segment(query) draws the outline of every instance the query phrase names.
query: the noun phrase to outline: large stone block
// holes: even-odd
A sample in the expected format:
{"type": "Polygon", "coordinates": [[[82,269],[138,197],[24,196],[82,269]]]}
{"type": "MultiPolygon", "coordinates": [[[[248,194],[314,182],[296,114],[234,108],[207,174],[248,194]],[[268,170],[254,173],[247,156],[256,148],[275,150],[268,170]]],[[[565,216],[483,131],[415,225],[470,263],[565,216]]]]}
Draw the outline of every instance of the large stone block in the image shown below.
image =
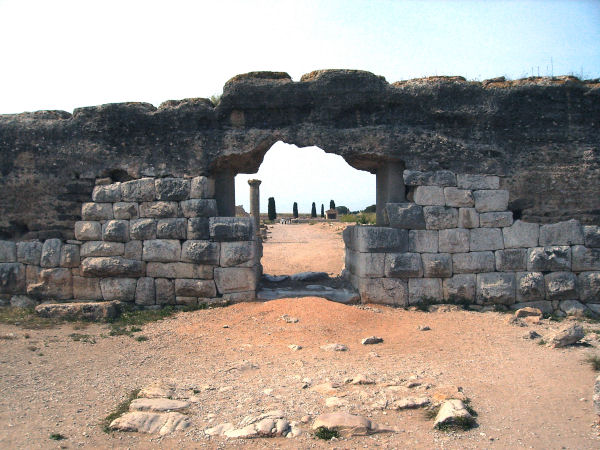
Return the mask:
{"type": "Polygon", "coordinates": [[[473,208],[459,208],[458,225],[459,228],[465,228],[470,229],[479,227],[479,213],[473,208]]]}
{"type": "Polygon", "coordinates": [[[384,304],[398,306],[408,306],[408,285],[406,280],[391,278],[357,278],[356,285],[360,295],[362,303],[369,303],[384,304]]]}
{"type": "MultiPolygon", "coordinates": [[[[26,283],[27,285],[37,283],[39,280],[39,275],[42,269],[42,268],[38,266],[34,266],[28,265],[23,267],[25,267],[25,275],[26,283]]],[[[24,287],[23,292],[25,292],[25,288],[24,287]]]]}
{"type": "Polygon", "coordinates": [[[137,203],[133,202],[118,202],[113,204],[113,214],[115,219],[124,220],[137,219],[139,216],[139,207],[137,203]]]}
{"type": "Polygon", "coordinates": [[[27,286],[27,294],[37,299],[55,299],[64,300],[73,298],[72,279],[72,274],[70,269],[64,268],[51,268],[42,270],[39,274],[38,282],[27,286]]]}
{"type": "Polygon", "coordinates": [[[137,279],[135,294],[135,304],[145,306],[154,305],[156,301],[155,283],[153,278],[145,277],[137,279]]]}
{"type": "Polygon", "coordinates": [[[77,300],[103,300],[102,292],[100,285],[100,278],[83,277],[77,276],[72,276],[73,290],[73,298],[77,300]]]}
{"type": "Polygon", "coordinates": [[[495,176],[475,174],[457,174],[457,186],[462,189],[481,190],[492,190],[499,189],[499,177],[495,176]]]}
{"type": "Polygon", "coordinates": [[[25,293],[26,270],[24,265],[19,263],[0,263],[0,294],[14,294],[25,293]]]}
{"type": "Polygon", "coordinates": [[[534,223],[530,223],[517,220],[509,227],[503,228],[503,232],[504,248],[529,248],[538,246],[539,238],[539,225],[534,223]]]}
{"type": "Polygon", "coordinates": [[[471,190],[459,189],[455,187],[445,187],[444,190],[445,206],[457,207],[470,208],[474,206],[474,198],[471,190]]]}
{"type": "Polygon", "coordinates": [[[102,239],[102,230],[101,223],[96,221],[76,221],[74,231],[76,239],[82,241],[90,241],[88,240],[98,241],[102,239]]]}
{"type": "Polygon", "coordinates": [[[92,195],[92,200],[95,202],[99,202],[112,203],[121,201],[121,183],[112,183],[114,184],[102,185],[97,185],[93,188],[92,195]]]}
{"type": "Polygon", "coordinates": [[[477,303],[482,304],[497,304],[510,305],[515,303],[516,299],[516,282],[514,273],[481,273],[477,275],[477,303]]]}
{"type": "Polygon", "coordinates": [[[10,297],[10,306],[17,308],[33,308],[39,303],[34,299],[25,295],[14,295],[10,297]]]}
{"type": "Polygon", "coordinates": [[[408,252],[427,253],[437,253],[439,248],[438,244],[439,240],[439,231],[435,230],[410,230],[408,234],[408,252]]]}
{"type": "Polygon", "coordinates": [[[81,216],[83,221],[91,221],[108,220],[113,219],[113,208],[112,203],[97,203],[83,203],[81,216]]]}
{"type": "Polygon", "coordinates": [[[209,222],[209,218],[201,217],[195,218],[189,218],[187,221],[187,239],[200,240],[206,240],[210,239],[209,222]]]}
{"type": "Polygon", "coordinates": [[[404,170],[403,175],[405,184],[409,186],[419,186],[423,185],[440,186],[456,186],[456,175],[452,172],[447,170],[443,170],[432,172],[423,172],[411,170],[404,170]]]}
{"type": "Polygon", "coordinates": [[[163,278],[156,278],[155,282],[156,304],[160,305],[171,304],[175,304],[176,300],[174,282],[170,280],[163,278]]]}
{"type": "Polygon", "coordinates": [[[422,254],[423,274],[425,278],[447,278],[452,276],[452,256],[448,253],[429,254],[426,253],[422,254]]]}
{"type": "Polygon", "coordinates": [[[186,239],[187,233],[187,219],[183,218],[171,218],[167,219],[162,219],[158,220],[157,225],[157,237],[160,239],[186,239]]]}
{"type": "Polygon", "coordinates": [[[457,228],[458,224],[458,211],[456,208],[441,206],[424,206],[423,211],[427,230],[428,229],[432,229],[436,230],[452,228],[457,228]]]}
{"type": "Polygon", "coordinates": [[[175,279],[175,292],[176,296],[191,297],[206,297],[211,298],[216,296],[216,292],[215,281],[211,280],[182,279],[181,279],[175,279]]]}
{"type": "Polygon", "coordinates": [[[139,277],[144,275],[145,267],[141,261],[125,259],[121,257],[92,257],[83,259],[80,267],[82,276],[97,277],[116,277],[120,276],[133,277],[139,277]]]}
{"type": "Polygon", "coordinates": [[[553,306],[551,301],[546,301],[541,300],[537,301],[533,301],[521,302],[510,305],[510,309],[516,311],[516,310],[528,307],[533,308],[539,309],[543,314],[552,314],[554,310],[553,306]]]}
{"type": "Polygon", "coordinates": [[[496,250],[504,248],[503,242],[502,231],[498,228],[479,228],[470,230],[470,251],[477,251],[496,250]]]}
{"type": "Polygon", "coordinates": [[[214,198],[215,194],[215,184],[214,179],[203,176],[200,176],[192,178],[191,183],[190,198],[197,199],[201,199],[214,198]]]}
{"type": "Polygon", "coordinates": [[[197,264],[215,265],[219,265],[220,255],[220,244],[215,242],[198,240],[188,240],[183,243],[181,255],[181,261],[185,262],[189,262],[197,264]]]}
{"type": "Polygon", "coordinates": [[[600,226],[596,225],[589,225],[583,227],[584,237],[584,244],[589,248],[600,248],[600,226]]]}
{"type": "Polygon", "coordinates": [[[505,212],[491,212],[481,213],[479,217],[480,225],[482,227],[510,227],[513,223],[513,214],[510,210],[505,212]]]}
{"type": "Polygon", "coordinates": [[[469,251],[469,243],[470,237],[469,230],[457,228],[445,229],[439,231],[439,251],[449,253],[465,253],[469,251]]]}
{"type": "Polygon", "coordinates": [[[203,265],[179,262],[168,263],[148,262],[146,269],[146,273],[148,277],[159,278],[186,278],[209,279],[213,279],[213,270],[215,266],[211,265],[203,265]]]}
{"type": "Polygon", "coordinates": [[[504,190],[477,190],[473,192],[475,203],[475,208],[479,213],[485,212],[506,211],[508,207],[509,195],[508,191],[504,190]]]}
{"type": "Polygon", "coordinates": [[[144,261],[167,262],[176,262],[180,260],[181,256],[181,245],[179,240],[155,239],[157,240],[152,240],[144,241],[142,258],[144,261]]]}
{"type": "Polygon", "coordinates": [[[222,267],[231,267],[235,266],[252,267],[259,263],[259,259],[256,250],[256,241],[240,241],[238,242],[223,242],[220,246],[220,254],[219,265],[222,267]]]}
{"type": "Polygon", "coordinates": [[[600,270],[600,248],[590,248],[580,245],[576,245],[571,248],[572,254],[572,270],[577,272],[584,271],[596,271],[600,270]]]}
{"type": "Polygon", "coordinates": [[[493,252],[489,251],[482,252],[459,253],[452,254],[453,270],[454,274],[469,273],[491,272],[495,270],[495,257],[493,252]]]}
{"type": "Polygon", "coordinates": [[[217,216],[217,204],[215,199],[192,199],[184,201],[180,203],[183,216],[190,218],[197,217],[212,217],[217,216]]]}
{"type": "Polygon", "coordinates": [[[130,238],[137,240],[151,240],[156,239],[157,235],[157,231],[156,220],[152,219],[139,219],[135,220],[130,220],[130,238]]]}
{"type": "Polygon", "coordinates": [[[216,241],[247,241],[255,239],[254,219],[250,217],[210,217],[209,222],[209,227],[210,237],[216,241]]]}
{"type": "Polygon", "coordinates": [[[87,241],[82,244],[80,250],[80,257],[83,258],[89,257],[112,256],[120,256],[124,255],[125,244],[118,242],[92,241],[87,241]]]}
{"type": "Polygon", "coordinates": [[[549,300],[560,300],[575,299],[579,298],[577,292],[577,277],[571,272],[555,272],[544,275],[545,281],[545,286],[546,298],[549,300]]]}
{"type": "Polygon", "coordinates": [[[215,268],[214,273],[216,285],[219,293],[222,294],[245,291],[255,291],[258,281],[258,276],[257,271],[253,268],[239,268],[215,268]]]}
{"type": "Polygon", "coordinates": [[[355,251],[362,252],[403,252],[408,250],[408,232],[402,229],[387,227],[363,226],[352,226],[345,229],[343,235],[346,246],[355,251]]]}
{"type": "Polygon", "coordinates": [[[138,240],[133,240],[125,243],[125,247],[123,255],[126,259],[138,260],[142,260],[143,246],[142,241],[138,240]]]}
{"type": "Polygon", "coordinates": [[[476,298],[476,274],[456,274],[450,278],[444,279],[443,282],[443,296],[444,300],[453,303],[471,302],[474,303],[476,298]]]}
{"type": "MultiPolygon", "coordinates": [[[[423,268],[420,253],[389,253],[385,255],[385,276],[391,278],[400,278],[423,277],[423,268]]],[[[356,273],[361,277],[368,276],[356,273]]],[[[377,273],[376,267],[372,272],[377,273]]],[[[373,254],[376,255],[384,255],[380,254],[373,254]]]]}
{"type": "Polygon", "coordinates": [[[541,246],[574,245],[584,245],[584,237],[583,228],[578,220],[570,220],[552,224],[543,225],[540,227],[539,244],[541,246]]]}
{"type": "Polygon", "coordinates": [[[580,300],[585,303],[600,303],[600,272],[583,272],[578,275],[578,282],[577,286],[580,300]]]}
{"type": "Polygon", "coordinates": [[[423,210],[423,207],[412,203],[388,203],[385,207],[385,220],[389,225],[391,227],[395,228],[420,230],[425,229],[425,222],[423,210]]]}
{"type": "Polygon", "coordinates": [[[409,304],[412,305],[428,301],[440,302],[443,298],[442,287],[442,280],[437,278],[412,278],[408,280],[409,304]]]}
{"type": "Polygon", "coordinates": [[[419,205],[435,205],[444,206],[445,204],[444,189],[440,187],[434,186],[417,186],[414,192],[414,202],[419,205]]]}
{"type": "Polygon", "coordinates": [[[60,264],[60,256],[62,243],[60,239],[49,239],[44,242],[42,249],[42,252],[40,260],[40,266],[45,268],[49,268],[58,267],[60,264]]]}
{"type": "Polygon", "coordinates": [[[188,199],[190,194],[190,180],[181,178],[161,178],[155,180],[156,197],[158,200],[169,201],[179,201],[188,199]]]}
{"type": "Polygon", "coordinates": [[[60,263],[60,267],[69,268],[78,267],[80,264],[80,246],[73,244],[65,244],[61,246],[60,263]]]}
{"type": "Polygon", "coordinates": [[[15,243],[10,241],[6,241],[0,240],[0,263],[4,263],[17,262],[17,247],[15,243]]]}
{"type": "Polygon", "coordinates": [[[156,198],[155,193],[155,183],[153,178],[143,178],[142,179],[134,180],[122,183],[121,184],[121,196],[123,201],[130,202],[147,202],[152,201],[156,198]]]}
{"type": "Polygon", "coordinates": [[[126,242],[130,240],[129,233],[129,220],[110,220],[102,225],[102,240],[112,242],[126,242]]]}
{"type": "Polygon", "coordinates": [[[67,303],[55,304],[47,303],[36,306],[35,310],[37,314],[43,317],[64,319],[71,320],[83,320],[98,321],[112,319],[117,317],[119,312],[118,302],[82,302],[78,303],[67,303]]]}
{"type": "Polygon", "coordinates": [[[103,297],[105,301],[119,300],[125,302],[133,302],[135,298],[137,282],[138,280],[134,278],[106,278],[101,280],[101,288],[103,297]]]}
{"type": "Polygon", "coordinates": [[[495,253],[496,269],[497,271],[508,272],[525,271],[527,266],[527,250],[518,248],[519,249],[513,249],[497,250],[495,253]]]}
{"type": "Polygon", "coordinates": [[[155,201],[157,202],[145,202],[140,204],[139,209],[139,216],[143,218],[171,218],[179,216],[179,202],[155,201]]]}
{"type": "Polygon", "coordinates": [[[365,253],[355,252],[349,249],[346,249],[346,268],[353,274],[359,277],[384,277],[385,261],[385,253],[365,253]]]}
{"type": "Polygon", "coordinates": [[[40,265],[40,262],[43,244],[38,241],[27,241],[25,242],[19,242],[16,244],[17,256],[17,261],[25,264],[36,265],[40,265]]]}
{"type": "Polygon", "coordinates": [[[539,271],[543,272],[548,271],[571,271],[571,247],[567,246],[552,246],[550,247],[537,247],[528,249],[527,270],[531,272],[539,271]]]}

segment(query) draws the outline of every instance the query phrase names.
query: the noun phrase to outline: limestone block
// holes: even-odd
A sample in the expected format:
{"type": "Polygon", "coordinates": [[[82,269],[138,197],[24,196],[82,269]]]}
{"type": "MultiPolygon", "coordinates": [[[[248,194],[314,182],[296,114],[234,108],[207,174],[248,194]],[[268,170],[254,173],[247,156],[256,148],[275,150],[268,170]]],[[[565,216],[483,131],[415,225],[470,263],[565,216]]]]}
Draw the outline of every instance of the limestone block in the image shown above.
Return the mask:
{"type": "Polygon", "coordinates": [[[567,316],[571,316],[584,317],[592,312],[584,305],[576,300],[564,300],[560,302],[559,307],[561,311],[563,311],[567,316]]]}
{"type": "Polygon", "coordinates": [[[179,217],[179,202],[155,201],[157,202],[144,202],[140,204],[139,209],[139,216],[143,218],[162,218],[179,217]]]}
{"type": "Polygon", "coordinates": [[[210,239],[209,222],[209,218],[201,217],[195,218],[189,218],[187,221],[187,239],[200,240],[206,240],[210,239]]]}
{"type": "Polygon", "coordinates": [[[484,251],[482,252],[458,253],[452,254],[453,271],[455,274],[470,273],[491,272],[495,270],[495,257],[493,252],[489,251],[484,251]]]}
{"type": "Polygon", "coordinates": [[[219,265],[222,267],[228,267],[237,266],[250,267],[256,265],[260,259],[257,258],[256,245],[255,241],[240,241],[238,242],[223,242],[220,246],[220,254],[219,265]]]}
{"type": "Polygon", "coordinates": [[[470,250],[475,251],[496,250],[504,248],[503,242],[502,231],[498,228],[478,228],[470,230],[470,250]]]}
{"type": "Polygon", "coordinates": [[[79,276],[72,276],[73,290],[73,298],[79,300],[103,300],[102,292],[100,285],[100,278],[83,277],[79,276]]]}
{"type": "Polygon", "coordinates": [[[577,294],[577,280],[576,275],[571,272],[553,272],[544,276],[545,280],[545,284],[546,298],[549,300],[558,300],[575,299],[579,298],[577,294]]]}
{"type": "Polygon", "coordinates": [[[81,302],[79,303],[69,303],[55,304],[47,303],[36,306],[35,310],[38,315],[44,317],[57,318],[73,320],[84,320],[97,321],[111,319],[117,317],[119,311],[118,306],[118,302],[81,302]]]}
{"type": "Polygon", "coordinates": [[[457,174],[457,186],[462,189],[481,190],[492,190],[499,189],[499,177],[495,176],[475,174],[457,174]]]}
{"type": "Polygon", "coordinates": [[[548,247],[537,247],[528,249],[527,270],[531,272],[540,271],[567,271],[571,270],[571,247],[567,246],[552,246],[548,247]]]}
{"type": "Polygon", "coordinates": [[[112,242],[127,242],[129,239],[129,220],[110,220],[102,225],[102,240],[112,242]]]}
{"type": "Polygon", "coordinates": [[[133,302],[135,299],[137,279],[131,278],[106,278],[101,280],[101,288],[103,297],[105,301],[117,300],[127,302],[133,302]]]}
{"type": "Polygon", "coordinates": [[[139,219],[135,220],[130,220],[130,238],[137,240],[151,240],[156,239],[157,235],[157,230],[156,221],[153,219],[139,219]]]}
{"type": "Polygon", "coordinates": [[[10,306],[17,308],[34,308],[38,303],[36,300],[28,296],[22,295],[13,295],[10,299],[10,306]]]}
{"type": "Polygon", "coordinates": [[[479,213],[485,212],[506,211],[508,206],[509,194],[507,190],[477,190],[473,192],[475,203],[475,208],[479,213]]]}
{"type": "Polygon", "coordinates": [[[458,224],[458,211],[456,208],[441,206],[425,206],[423,210],[427,229],[432,229],[436,230],[452,228],[457,228],[458,224]]]}
{"type": "Polygon", "coordinates": [[[436,254],[422,254],[423,274],[425,278],[447,278],[452,276],[452,256],[448,253],[440,253],[436,254]]]}
{"type": "Polygon", "coordinates": [[[444,300],[454,303],[469,302],[475,302],[476,296],[476,274],[456,274],[450,278],[444,279],[443,282],[443,296],[444,300]]]}
{"type": "Polygon", "coordinates": [[[443,299],[442,288],[442,280],[437,278],[412,278],[408,280],[409,304],[414,305],[429,300],[438,302],[443,299]]]}
{"type": "Polygon", "coordinates": [[[213,217],[217,215],[217,205],[216,200],[212,199],[191,199],[189,200],[183,201],[180,203],[183,216],[190,218],[199,217],[213,217]]]}
{"type": "Polygon", "coordinates": [[[175,292],[176,296],[189,297],[216,297],[216,292],[215,281],[211,280],[182,279],[181,279],[175,279],[175,292]]]}
{"type": "Polygon", "coordinates": [[[445,205],[453,207],[470,208],[474,207],[474,198],[471,190],[461,189],[454,187],[445,187],[444,190],[445,205]]]}
{"type": "Polygon", "coordinates": [[[181,255],[181,261],[185,262],[189,262],[197,264],[219,265],[220,253],[220,243],[200,240],[188,240],[183,243],[181,255]]]}
{"type": "MultiPolygon", "coordinates": [[[[256,300],[256,291],[247,291],[243,292],[238,292],[226,294],[223,294],[222,299],[225,302],[230,302],[234,303],[243,302],[247,302],[256,300]]],[[[215,302],[207,298],[205,299],[199,298],[198,301],[200,303],[204,303],[208,304],[215,302]]]]}
{"type": "Polygon", "coordinates": [[[157,240],[150,240],[144,241],[143,246],[142,261],[168,262],[176,262],[180,260],[181,256],[181,245],[179,240],[155,239],[157,240]]]}
{"type": "Polygon", "coordinates": [[[160,278],[185,278],[208,279],[212,279],[214,266],[212,265],[203,265],[179,262],[168,263],[148,262],[146,270],[147,277],[160,278]]]}
{"type": "Polygon", "coordinates": [[[113,277],[117,276],[136,277],[144,276],[145,266],[141,261],[125,259],[117,256],[118,257],[95,257],[85,258],[80,265],[82,275],[88,277],[113,277]]]}
{"type": "Polygon", "coordinates": [[[43,244],[38,241],[27,241],[25,242],[19,242],[16,244],[17,256],[17,261],[25,264],[36,265],[40,265],[40,262],[43,244]]]}
{"type": "Polygon", "coordinates": [[[510,226],[503,229],[504,248],[524,248],[537,247],[539,240],[539,225],[534,223],[530,223],[517,220],[510,226]]]}
{"type": "Polygon", "coordinates": [[[64,300],[73,298],[72,279],[72,274],[70,269],[64,268],[51,268],[42,270],[39,274],[38,282],[27,286],[27,294],[37,299],[57,299],[64,300]]]}
{"type": "Polygon", "coordinates": [[[470,229],[479,227],[479,213],[473,208],[460,208],[458,218],[458,228],[465,228],[470,229]]]}
{"type": "Polygon", "coordinates": [[[600,303],[600,272],[593,271],[595,272],[583,272],[578,275],[578,280],[577,287],[580,300],[585,303],[600,303]]]}
{"type": "Polygon", "coordinates": [[[190,198],[195,199],[201,199],[214,198],[215,192],[215,184],[214,179],[203,176],[200,176],[192,178],[191,183],[190,198]]]}
{"type": "MultiPolygon", "coordinates": [[[[42,269],[41,267],[37,266],[32,266],[28,265],[23,267],[25,267],[25,273],[26,283],[27,285],[37,283],[39,279],[39,275],[42,269]]],[[[23,292],[25,292],[25,289],[23,289],[23,292]]],[[[73,268],[72,271],[74,270],[73,268]]]]}
{"type": "Polygon", "coordinates": [[[125,242],[125,246],[123,255],[126,259],[137,260],[142,260],[142,256],[143,248],[142,241],[138,240],[134,240],[126,243],[125,242]]]}
{"type": "Polygon", "coordinates": [[[465,253],[469,251],[469,245],[470,235],[468,229],[454,228],[452,229],[444,229],[439,231],[439,251],[449,253],[465,253]]]}
{"type": "Polygon", "coordinates": [[[120,256],[124,255],[125,244],[118,242],[92,241],[87,241],[82,244],[80,250],[80,254],[81,258],[91,257],[108,256],[120,256]]]}
{"type": "Polygon", "coordinates": [[[83,221],[89,221],[108,220],[113,219],[113,208],[112,203],[83,203],[82,208],[82,212],[81,216],[83,221]]]}
{"type": "Polygon", "coordinates": [[[157,237],[160,239],[186,239],[187,233],[187,219],[183,218],[171,218],[167,219],[162,219],[158,220],[157,225],[157,237]]]}
{"type": "Polygon", "coordinates": [[[600,248],[600,226],[596,225],[589,225],[583,227],[584,235],[584,242],[586,247],[591,248],[600,248]]]}
{"type": "Polygon", "coordinates": [[[552,307],[552,302],[548,301],[538,300],[540,301],[529,301],[517,303],[510,305],[510,309],[516,311],[516,310],[528,307],[533,308],[539,309],[544,314],[552,314],[554,310],[553,305],[552,307]]]}
{"type": "Polygon", "coordinates": [[[219,293],[222,294],[244,291],[255,291],[258,281],[257,271],[253,268],[218,268],[220,267],[214,269],[214,275],[217,288],[219,293]]]}
{"type": "Polygon", "coordinates": [[[142,179],[134,180],[122,183],[121,184],[121,195],[122,201],[131,202],[147,202],[155,200],[155,183],[153,178],[142,178],[142,179]]]}
{"type": "Polygon", "coordinates": [[[124,220],[137,219],[139,216],[139,207],[137,203],[131,202],[118,202],[113,204],[113,214],[115,219],[124,220]]]}
{"type": "MultiPolygon", "coordinates": [[[[423,277],[423,268],[420,253],[389,253],[385,255],[385,276],[391,278],[400,278],[423,277]]],[[[373,272],[377,272],[375,266],[372,271],[373,272]]],[[[383,255],[381,254],[366,254],[369,255],[383,255]]],[[[369,275],[364,275],[357,273],[360,276],[367,276],[369,275]]]]}
{"type": "Polygon", "coordinates": [[[408,284],[406,280],[391,278],[357,278],[357,286],[361,299],[361,303],[373,303],[400,306],[408,306],[408,284]]]}
{"type": "Polygon", "coordinates": [[[154,305],[156,302],[156,296],[154,279],[147,277],[142,277],[137,280],[135,294],[135,304],[138,305],[145,305],[143,306],[154,305]]]}
{"type": "Polygon", "coordinates": [[[161,178],[155,180],[156,200],[171,201],[179,201],[188,199],[190,194],[190,180],[181,178],[161,178]]]}
{"type": "Polygon", "coordinates": [[[496,270],[504,272],[519,271],[525,271],[527,266],[527,249],[506,249],[504,250],[498,250],[495,252],[496,270]]]}
{"type": "Polygon", "coordinates": [[[409,186],[416,186],[427,185],[444,187],[445,186],[456,186],[456,176],[452,171],[442,170],[434,172],[424,172],[409,170],[405,170],[403,174],[405,184],[409,186]]]}
{"type": "Polygon", "coordinates": [[[0,263],[4,263],[17,262],[17,247],[14,242],[8,241],[0,240],[0,263]]]}
{"type": "Polygon", "coordinates": [[[388,227],[366,226],[352,226],[345,229],[343,235],[346,246],[358,252],[402,252],[408,250],[408,231],[401,229],[388,227]]]}
{"type": "Polygon", "coordinates": [[[84,241],[93,240],[98,241],[102,239],[102,232],[101,223],[96,221],[76,221],[74,231],[76,240],[84,241]]]}
{"type": "Polygon", "coordinates": [[[42,252],[40,260],[40,266],[44,268],[48,268],[57,267],[60,265],[60,256],[62,243],[60,239],[49,239],[44,242],[42,248],[42,252]]]}
{"type": "Polygon", "coordinates": [[[346,267],[353,274],[357,276],[366,278],[369,277],[384,277],[385,261],[385,253],[364,253],[356,252],[346,249],[346,267]]]}
{"type": "Polygon", "coordinates": [[[510,227],[513,223],[513,214],[510,210],[505,212],[491,212],[481,213],[479,217],[480,225],[482,227],[510,227]]]}
{"type": "Polygon", "coordinates": [[[163,278],[157,278],[155,281],[156,305],[160,305],[171,304],[175,304],[175,292],[174,281],[163,278]]]}
{"type": "Polygon", "coordinates": [[[219,242],[222,241],[247,241],[255,239],[254,219],[250,217],[210,217],[209,222],[209,231],[211,239],[219,242]]]}
{"type": "Polygon", "coordinates": [[[198,298],[194,297],[190,297],[176,296],[176,297],[175,301],[177,305],[181,305],[189,307],[194,307],[198,305],[198,298]]]}
{"type": "Polygon", "coordinates": [[[434,186],[417,186],[414,192],[414,202],[419,205],[435,205],[444,206],[445,204],[444,189],[440,187],[434,186]]]}
{"type": "Polygon", "coordinates": [[[490,273],[481,273],[477,274],[477,303],[482,304],[500,304],[507,305],[514,304],[516,300],[516,281],[514,273],[499,273],[494,272],[490,273]]]}
{"type": "Polygon", "coordinates": [[[19,263],[0,263],[0,294],[14,294],[25,293],[26,270],[24,265],[19,263]]]}
{"type": "Polygon", "coordinates": [[[105,185],[97,185],[93,188],[92,195],[92,200],[95,202],[112,203],[121,201],[121,183],[116,183],[105,185]]]}
{"type": "Polygon", "coordinates": [[[408,233],[408,252],[427,253],[434,253],[438,252],[439,231],[435,230],[410,230],[408,233]]]}
{"type": "Polygon", "coordinates": [[[539,243],[540,246],[573,245],[584,245],[584,235],[583,228],[578,220],[572,220],[560,222],[553,224],[542,225],[540,228],[539,243]]]}
{"type": "Polygon", "coordinates": [[[572,254],[572,270],[577,272],[582,271],[595,271],[600,270],[600,248],[590,248],[580,245],[576,245],[571,248],[572,254]]]}
{"type": "Polygon", "coordinates": [[[78,267],[80,263],[80,246],[73,244],[65,244],[61,246],[60,263],[60,267],[70,268],[74,267],[78,267]]]}
{"type": "Polygon", "coordinates": [[[425,220],[422,206],[411,203],[387,203],[385,209],[385,220],[389,225],[391,227],[395,228],[420,230],[425,229],[425,220]]]}

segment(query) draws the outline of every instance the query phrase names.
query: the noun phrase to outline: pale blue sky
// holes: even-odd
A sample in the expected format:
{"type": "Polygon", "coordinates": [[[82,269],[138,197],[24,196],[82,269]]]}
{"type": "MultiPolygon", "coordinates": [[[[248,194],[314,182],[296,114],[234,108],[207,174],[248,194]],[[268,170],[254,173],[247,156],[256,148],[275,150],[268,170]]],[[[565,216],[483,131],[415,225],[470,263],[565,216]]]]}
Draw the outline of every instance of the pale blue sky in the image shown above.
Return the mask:
{"type": "MultiPolygon", "coordinates": [[[[587,78],[600,77],[600,1],[492,1],[456,1],[276,0],[272,1],[94,0],[0,0],[0,114],[45,109],[60,109],[71,111],[76,107],[114,102],[143,101],[157,105],[165,100],[192,97],[207,97],[221,92],[223,84],[235,74],[257,70],[286,71],[296,80],[313,69],[346,68],[367,70],[393,81],[431,75],[460,75],[477,80],[503,75],[513,79],[532,75],[573,74],[587,78]]],[[[246,200],[247,192],[239,192],[238,199],[246,200]]],[[[343,183],[342,177],[329,184],[343,183]]]]}

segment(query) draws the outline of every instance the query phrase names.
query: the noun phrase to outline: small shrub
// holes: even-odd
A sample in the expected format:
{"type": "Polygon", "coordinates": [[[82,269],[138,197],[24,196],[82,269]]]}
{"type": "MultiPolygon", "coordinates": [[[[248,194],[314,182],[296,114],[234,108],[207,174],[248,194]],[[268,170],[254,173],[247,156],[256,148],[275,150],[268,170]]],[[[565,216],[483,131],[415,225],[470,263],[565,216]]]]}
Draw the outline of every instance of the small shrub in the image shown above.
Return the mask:
{"type": "Polygon", "coordinates": [[[434,420],[437,416],[438,413],[441,406],[441,404],[437,404],[439,405],[431,406],[429,407],[424,410],[424,417],[428,420],[434,420]]]}
{"type": "Polygon", "coordinates": [[[454,419],[453,423],[442,424],[438,424],[436,427],[437,429],[442,431],[461,430],[465,431],[473,428],[477,424],[473,418],[463,417],[458,417],[454,419]]]}
{"type": "Polygon", "coordinates": [[[209,99],[213,105],[214,107],[218,106],[221,100],[222,94],[213,94],[215,95],[211,95],[209,99]]]}
{"type": "Polygon", "coordinates": [[[541,346],[546,345],[546,341],[543,339],[541,339],[536,343],[541,346]]]}
{"type": "Polygon", "coordinates": [[[86,343],[95,344],[96,342],[95,338],[93,336],[86,334],[74,333],[72,333],[68,336],[74,341],[80,342],[79,341],[86,343]]]}
{"type": "Polygon", "coordinates": [[[62,440],[66,439],[67,438],[63,435],[59,433],[52,433],[49,438],[52,440],[57,440],[55,441],[62,440]]]}
{"type": "Polygon", "coordinates": [[[330,440],[334,438],[339,438],[339,433],[337,430],[328,428],[323,426],[322,426],[320,427],[319,427],[315,430],[314,435],[318,438],[324,440],[330,440]]]}
{"type": "Polygon", "coordinates": [[[127,398],[123,401],[116,407],[115,411],[110,414],[103,419],[102,424],[102,428],[105,433],[111,432],[110,425],[113,421],[122,415],[129,410],[129,407],[132,401],[137,398],[137,396],[140,390],[137,389],[130,392],[127,398]]]}
{"type": "Polygon", "coordinates": [[[141,342],[148,341],[149,338],[146,336],[142,335],[135,337],[136,341],[141,342]]]}
{"type": "Polygon", "coordinates": [[[591,365],[594,371],[600,371],[600,356],[598,355],[589,355],[586,359],[585,361],[591,365]]]}

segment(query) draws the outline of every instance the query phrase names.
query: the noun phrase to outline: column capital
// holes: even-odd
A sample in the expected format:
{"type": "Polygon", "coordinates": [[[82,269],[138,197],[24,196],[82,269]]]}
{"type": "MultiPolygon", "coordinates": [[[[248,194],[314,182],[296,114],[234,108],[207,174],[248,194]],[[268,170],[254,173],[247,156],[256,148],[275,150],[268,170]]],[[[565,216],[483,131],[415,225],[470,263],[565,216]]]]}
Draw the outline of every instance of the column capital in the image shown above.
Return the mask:
{"type": "Polygon", "coordinates": [[[248,179],[248,184],[253,187],[259,186],[261,184],[261,180],[255,179],[250,179],[249,181],[248,179]]]}

